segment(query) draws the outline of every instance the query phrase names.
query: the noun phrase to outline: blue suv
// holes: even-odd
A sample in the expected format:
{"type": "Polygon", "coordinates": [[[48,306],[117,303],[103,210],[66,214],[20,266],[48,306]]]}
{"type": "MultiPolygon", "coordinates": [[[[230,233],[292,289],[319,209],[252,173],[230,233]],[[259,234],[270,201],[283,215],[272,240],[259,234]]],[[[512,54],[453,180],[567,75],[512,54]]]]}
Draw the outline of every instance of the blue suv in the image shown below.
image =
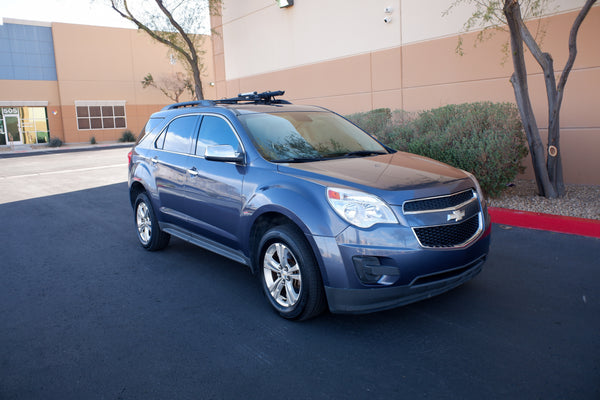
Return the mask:
{"type": "Polygon", "coordinates": [[[443,293],[469,280],[479,273],[488,253],[490,238],[490,222],[485,201],[476,179],[469,173],[427,158],[392,150],[339,115],[320,107],[296,105],[277,98],[284,92],[242,93],[237,98],[173,104],[152,115],[129,156],[129,190],[138,240],[149,251],[163,249],[174,236],[248,266],[259,277],[267,299],[280,315],[289,319],[305,319],[318,315],[327,307],[333,313],[362,313],[392,308],[443,293]]]}

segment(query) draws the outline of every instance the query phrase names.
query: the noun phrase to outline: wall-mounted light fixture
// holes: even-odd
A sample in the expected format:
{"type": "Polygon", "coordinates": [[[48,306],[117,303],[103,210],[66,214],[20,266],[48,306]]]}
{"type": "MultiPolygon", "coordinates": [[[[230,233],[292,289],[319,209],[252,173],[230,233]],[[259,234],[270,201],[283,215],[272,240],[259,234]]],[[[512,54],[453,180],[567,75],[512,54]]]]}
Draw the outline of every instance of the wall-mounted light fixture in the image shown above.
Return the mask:
{"type": "Polygon", "coordinates": [[[277,0],[278,6],[281,8],[286,8],[294,5],[294,0],[277,0]]]}

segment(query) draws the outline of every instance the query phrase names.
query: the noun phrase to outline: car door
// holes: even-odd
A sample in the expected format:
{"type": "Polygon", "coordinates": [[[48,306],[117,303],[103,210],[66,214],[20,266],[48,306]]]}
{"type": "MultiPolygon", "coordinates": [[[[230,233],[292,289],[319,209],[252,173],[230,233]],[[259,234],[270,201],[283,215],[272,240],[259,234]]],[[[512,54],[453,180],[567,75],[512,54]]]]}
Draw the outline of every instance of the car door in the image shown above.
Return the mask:
{"type": "Polygon", "coordinates": [[[242,151],[242,147],[233,126],[224,117],[216,115],[203,115],[195,150],[195,156],[191,157],[191,166],[187,181],[187,202],[186,213],[193,217],[194,230],[206,237],[235,249],[239,249],[238,241],[242,200],[242,189],[245,166],[231,162],[205,160],[204,155],[207,146],[224,145],[230,145],[237,151],[242,151]]]}
{"type": "Polygon", "coordinates": [[[201,118],[199,115],[185,115],[173,119],[160,135],[155,143],[156,151],[150,161],[155,167],[155,177],[159,200],[159,211],[163,216],[162,221],[183,224],[189,219],[185,212],[185,203],[187,172],[191,165],[190,156],[193,150],[199,122],[201,118]]]}

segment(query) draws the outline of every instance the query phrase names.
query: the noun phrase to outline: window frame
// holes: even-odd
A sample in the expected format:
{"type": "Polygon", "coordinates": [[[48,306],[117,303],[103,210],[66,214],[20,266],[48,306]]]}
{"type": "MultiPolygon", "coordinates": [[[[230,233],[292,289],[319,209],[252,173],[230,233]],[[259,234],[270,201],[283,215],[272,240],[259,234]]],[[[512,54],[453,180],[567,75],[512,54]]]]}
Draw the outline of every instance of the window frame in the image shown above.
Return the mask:
{"type": "Polygon", "coordinates": [[[78,131],[95,131],[102,130],[127,129],[127,124],[126,101],[122,100],[108,101],[75,101],[75,117],[78,131]],[[80,109],[86,109],[80,116],[80,109]],[[121,110],[116,108],[122,108],[122,115],[119,115],[121,110]],[[122,121],[122,126],[118,124],[122,121]]]}

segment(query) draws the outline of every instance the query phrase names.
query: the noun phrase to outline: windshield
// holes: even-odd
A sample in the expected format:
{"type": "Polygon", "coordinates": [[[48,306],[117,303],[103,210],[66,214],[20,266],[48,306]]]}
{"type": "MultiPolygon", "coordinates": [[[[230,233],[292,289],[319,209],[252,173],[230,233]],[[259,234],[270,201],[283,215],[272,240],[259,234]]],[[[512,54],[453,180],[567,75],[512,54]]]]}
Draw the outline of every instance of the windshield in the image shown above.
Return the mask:
{"type": "Polygon", "coordinates": [[[373,138],[343,118],[333,113],[327,112],[279,112],[270,114],[262,113],[241,115],[239,118],[257,149],[265,159],[274,162],[297,162],[321,160],[331,158],[354,156],[363,156],[388,153],[386,149],[373,138]]]}

